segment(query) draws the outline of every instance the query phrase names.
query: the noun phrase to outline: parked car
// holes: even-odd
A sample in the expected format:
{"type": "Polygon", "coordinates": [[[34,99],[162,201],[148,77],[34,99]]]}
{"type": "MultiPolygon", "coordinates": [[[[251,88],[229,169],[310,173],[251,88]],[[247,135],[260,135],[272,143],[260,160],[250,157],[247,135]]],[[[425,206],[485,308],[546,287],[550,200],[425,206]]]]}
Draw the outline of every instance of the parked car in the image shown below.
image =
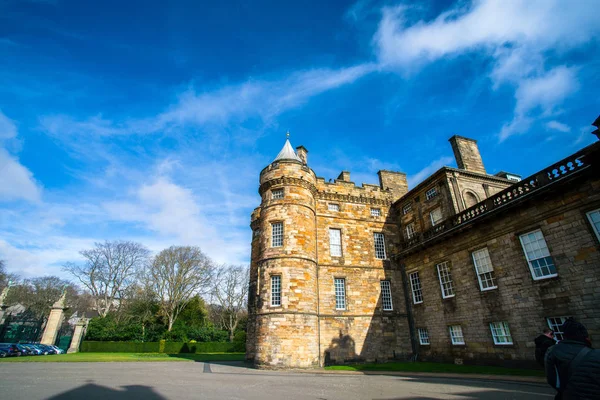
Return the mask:
{"type": "Polygon", "coordinates": [[[0,358],[4,358],[8,356],[8,352],[5,350],[1,348],[0,349],[0,358]]]}
{"type": "Polygon", "coordinates": [[[53,346],[42,344],[36,344],[34,345],[44,352],[42,353],[45,354],[58,354],[56,350],[53,346]]]}
{"type": "Polygon", "coordinates": [[[66,351],[54,345],[51,345],[53,346],[49,346],[52,347],[56,352],[56,354],[64,354],[65,352],[66,351]]]}
{"type": "Polygon", "coordinates": [[[36,354],[32,351],[34,350],[29,349],[25,346],[21,344],[16,344],[17,347],[21,353],[21,355],[27,356],[30,355],[34,355],[36,354]]]}
{"type": "Polygon", "coordinates": [[[21,356],[22,354],[21,350],[20,350],[16,344],[0,343],[0,350],[7,352],[7,356],[21,356]]]}
{"type": "Polygon", "coordinates": [[[32,344],[23,343],[19,345],[29,351],[30,355],[42,355],[43,353],[43,351],[32,344]]]}

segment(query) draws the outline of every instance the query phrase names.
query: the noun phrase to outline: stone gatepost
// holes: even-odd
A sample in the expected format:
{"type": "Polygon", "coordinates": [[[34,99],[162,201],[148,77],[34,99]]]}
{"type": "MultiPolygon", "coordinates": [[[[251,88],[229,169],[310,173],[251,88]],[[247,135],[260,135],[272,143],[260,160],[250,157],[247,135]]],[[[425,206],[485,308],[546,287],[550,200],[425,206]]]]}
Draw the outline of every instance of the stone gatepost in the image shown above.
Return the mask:
{"type": "Polygon", "coordinates": [[[66,291],[64,291],[60,298],[56,301],[52,307],[46,326],[43,333],[42,338],[40,343],[48,345],[54,345],[58,332],[63,321],[64,315],[64,311],[68,308],[65,306],[66,298],[66,291]]]}
{"type": "Polygon", "coordinates": [[[83,338],[85,335],[86,329],[89,321],[90,320],[84,317],[81,317],[76,324],[71,342],[67,353],[75,353],[79,351],[79,347],[83,338]]]}
{"type": "Polygon", "coordinates": [[[11,284],[9,281],[8,286],[5,287],[0,295],[0,325],[4,325],[4,318],[5,310],[9,307],[5,304],[5,300],[8,294],[11,284]]]}

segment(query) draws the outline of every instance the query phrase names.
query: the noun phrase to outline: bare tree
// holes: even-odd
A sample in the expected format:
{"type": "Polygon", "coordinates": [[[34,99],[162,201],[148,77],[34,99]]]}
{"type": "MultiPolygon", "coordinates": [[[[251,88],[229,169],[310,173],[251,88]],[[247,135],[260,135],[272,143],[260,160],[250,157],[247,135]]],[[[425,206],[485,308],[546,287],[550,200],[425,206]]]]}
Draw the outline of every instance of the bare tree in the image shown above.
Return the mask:
{"type": "Polygon", "coordinates": [[[229,335],[230,341],[233,341],[235,332],[239,322],[246,312],[246,305],[249,281],[249,268],[241,265],[231,265],[227,266],[222,266],[217,273],[212,292],[213,297],[218,303],[218,307],[214,309],[218,311],[218,317],[222,326],[229,331],[229,335]]]}
{"type": "Polygon", "coordinates": [[[213,270],[213,263],[198,247],[182,246],[173,246],[160,252],[154,259],[149,271],[153,291],[159,296],[161,314],[167,318],[168,331],[171,331],[172,327],[180,313],[194,295],[202,292],[208,288],[212,278],[213,270]]]}
{"type": "Polygon", "coordinates": [[[94,305],[100,316],[105,317],[115,305],[116,300],[127,287],[134,283],[139,272],[148,263],[149,251],[141,244],[129,241],[107,241],[103,243],[96,243],[93,249],[80,251],[80,254],[86,259],[82,265],[71,263],[66,264],[64,269],[76,277],[91,293],[94,299],[94,305]]]}

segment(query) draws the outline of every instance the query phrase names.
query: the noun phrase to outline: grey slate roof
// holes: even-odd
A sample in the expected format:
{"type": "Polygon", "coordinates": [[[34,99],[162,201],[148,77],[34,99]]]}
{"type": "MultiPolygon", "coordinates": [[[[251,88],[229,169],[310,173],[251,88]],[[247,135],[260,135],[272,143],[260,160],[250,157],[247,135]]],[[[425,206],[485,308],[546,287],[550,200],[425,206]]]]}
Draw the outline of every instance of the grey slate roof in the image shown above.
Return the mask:
{"type": "Polygon", "coordinates": [[[286,141],[282,149],[274,160],[275,163],[275,161],[284,160],[293,160],[297,161],[302,162],[302,161],[295,152],[291,145],[288,138],[286,141]]]}

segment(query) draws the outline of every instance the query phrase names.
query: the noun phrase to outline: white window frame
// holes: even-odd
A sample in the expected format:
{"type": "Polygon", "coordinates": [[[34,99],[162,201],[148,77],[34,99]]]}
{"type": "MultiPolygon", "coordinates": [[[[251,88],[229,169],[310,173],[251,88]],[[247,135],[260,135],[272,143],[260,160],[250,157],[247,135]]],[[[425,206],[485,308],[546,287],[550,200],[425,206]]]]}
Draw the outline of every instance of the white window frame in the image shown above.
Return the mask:
{"type": "Polygon", "coordinates": [[[335,228],[329,228],[330,255],[330,256],[335,257],[341,257],[343,253],[342,252],[342,248],[341,229],[335,228]],[[331,234],[336,233],[333,235],[331,234]],[[337,233],[337,238],[336,236],[337,233]]]}
{"type": "MultiPolygon", "coordinates": [[[[548,259],[550,259],[552,268],[557,272],[556,266],[550,253],[544,236],[540,228],[532,231],[519,235],[519,239],[521,243],[523,251],[527,260],[530,271],[533,279],[538,280],[546,279],[555,277],[559,274],[556,272],[540,276],[536,276],[535,272],[536,268],[532,263],[542,260],[546,263],[545,267],[550,271],[548,264],[548,259]],[[539,237],[536,237],[536,241],[538,248],[532,250],[539,252],[539,257],[535,258],[531,258],[526,246],[534,242],[529,241],[530,235],[536,236],[539,232],[539,237]],[[526,243],[523,238],[528,238],[526,243]],[[543,248],[538,244],[543,243],[543,248]]],[[[542,270],[543,266],[538,268],[542,270]]]]}
{"type": "Polygon", "coordinates": [[[405,204],[402,209],[403,215],[405,215],[409,213],[412,209],[412,202],[408,202],[410,203],[405,204]]]}
{"type": "Polygon", "coordinates": [[[599,242],[600,242],[600,209],[598,209],[587,212],[586,215],[591,226],[599,242]],[[598,220],[594,221],[594,217],[591,215],[596,214],[597,214],[597,216],[598,220]]]}
{"type": "Polygon", "coordinates": [[[281,275],[271,275],[271,306],[276,307],[280,307],[281,305],[281,275]]]}
{"type": "Polygon", "coordinates": [[[371,208],[370,213],[372,217],[380,217],[381,215],[381,209],[379,208],[371,208]]]}
{"type": "Polygon", "coordinates": [[[510,331],[507,321],[500,321],[498,322],[492,322],[489,324],[493,340],[495,345],[512,345],[513,343],[512,337],[510,331]]]}
{"type": "Polygon", "coordinates": [[[476,250],[471,253],[474,264],[477,277],[479,283],[480,291],[486,291],[490,290],[497,289],[496,279],[493,266],[487,247],[476,250]],[[488,282],[491,282],[491,285],[484,287],[484,285],[488,285],[488,282]]]}
{"type": "Polygon", "coordinates": [[[279,199],[283,199],[284,197],[284,190],[283,188],[280,188],[276,189],[272,189],[271,192],[271,199],[274,200],[279,199]]]}
{"type": "Polygon", "coordinates": [[[448,261],[446,261],[436,265],[441,291],[442,296],[444,299],[449,298],[455,297],[455,290],[454,292],[452,277],[448,261]]]}
{"type": "Polygon", "coordinates": [[[419,304],[423,303],[422,287],[418,273],[418,270],[409,274],[409,278],[410,282],[413,301],[413,304],[419,304]]]}
{"type": "Polygon", "coordinates": [[[374,232],[374,240],[375,258],[378,259],[385,260],[386,258],[385,240],[385,236],[384,233],[380,232],[374,232]]]}
{"type": "Polygon", "coordinates": [[[328,203],[328,211],[340,212],[340,207],[338,203],[328,203]]]}
{"type": "Polygon", "coordinates": [[[392,311],[393,309],[392,297],[391,290],[391,284],[389,280],[382,280],[381,282],[380,280],[381,293],[382,305],[383,311],[392,311]]]}
{"type": "Polygon", "coordinates": [[[429,213],[432,226],[436,226],[437,225],[444,220],[443,215],[441,207],[437,207],[429,213]],[[439,214],[440,218],[436,220],[434,220],[434,212],[438,211],[439,209],[439,214]]]}
{"type": "Polygon", "coordinates": [[[334,278],[334,282],[335,304],[336,310],[346,310],[346,285],[345,278],[334,278]]]}
{"type": "Polygon", "coordinates": [[[547,317],[546,320],[548,326],[554,333],[555,340],[564,340],[564,333],[560,329],[564,323],[571,316],[555,316],[553,317],[547,317]]]}
{"type": "Polygon", "coordinates": [[[438,194],[437,188],[435,186],[427,190],[425,196],[426,196],[426,200],[429,200],[437,196],[438,194]]]}
{"type": "Polygon", "coordinates": [[[272,229],[271,242],[272,246],[270,247],[283,247],[283,237],[284,231],[283,222],[274,222],[272,223],[271,224],[271,231],[272,229]]]}
{"type": "Polygon", "coordinates": [[[417,331],[418,331],[419,341],[420,345],[430,345],[430,340],[427,328],[418,328],[417,331]]]}
{"type": "Polygon", "coordinates": [[[452,344],[455,345],[465,345],[464,335],[462,329],[461,325],[451,325],[449,326],[448,327],[450,336],[452,344]]]}
{"type": "Polygon", "coordinates": [[[407,224],[405,228],[406,235],[407,239],[411,239],[415,236],[416,232],[415,228],[415,224],[416,223],[412,222],[408,224],[407,224]]]}

